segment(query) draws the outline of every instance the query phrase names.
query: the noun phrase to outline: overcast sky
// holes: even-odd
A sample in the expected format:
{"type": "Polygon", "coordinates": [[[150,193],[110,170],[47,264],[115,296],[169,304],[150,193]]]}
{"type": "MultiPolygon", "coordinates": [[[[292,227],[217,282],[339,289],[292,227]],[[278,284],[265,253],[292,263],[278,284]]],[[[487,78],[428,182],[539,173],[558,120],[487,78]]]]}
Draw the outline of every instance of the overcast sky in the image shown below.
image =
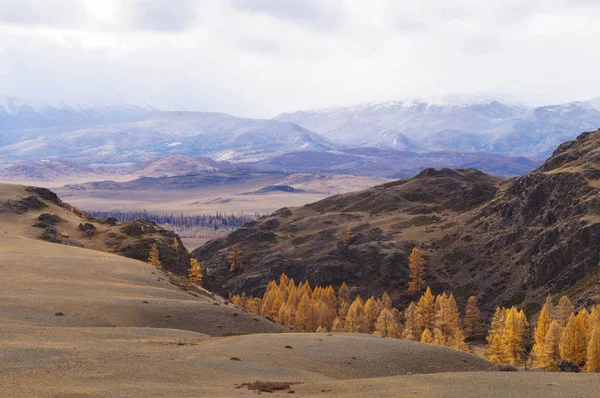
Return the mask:
{"type": "Polygon", "coordinates": [[[534,103],[555,103],[600,97],[600,0],[195,0],[0,0],[0,94],[51,101],[110,103],[116,101],[154,104],[161,107],[206,111],[220,111],[242,116],[271,117],[283,111],[413,97],[425,97],[454,93],[488,91],[511,93],[534,103]]]}

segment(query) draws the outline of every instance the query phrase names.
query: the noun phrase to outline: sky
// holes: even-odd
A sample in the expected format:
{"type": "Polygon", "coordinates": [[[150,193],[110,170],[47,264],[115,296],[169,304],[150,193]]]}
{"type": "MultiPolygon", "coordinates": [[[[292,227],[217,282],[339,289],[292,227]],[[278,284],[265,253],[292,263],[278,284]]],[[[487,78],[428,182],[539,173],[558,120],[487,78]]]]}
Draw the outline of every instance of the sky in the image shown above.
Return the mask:
{"type": "Polygon", "coordinates": [[[600,97],[600,0],[283,0],[0,0],[0,96],[77,104],[135,103],[173,110],[219,111],[248,117],[273,117],[280,112],[418,97],[424,98],[455,93],[490,92],[506,93],[533,104],[550,104],[600,97]]]}

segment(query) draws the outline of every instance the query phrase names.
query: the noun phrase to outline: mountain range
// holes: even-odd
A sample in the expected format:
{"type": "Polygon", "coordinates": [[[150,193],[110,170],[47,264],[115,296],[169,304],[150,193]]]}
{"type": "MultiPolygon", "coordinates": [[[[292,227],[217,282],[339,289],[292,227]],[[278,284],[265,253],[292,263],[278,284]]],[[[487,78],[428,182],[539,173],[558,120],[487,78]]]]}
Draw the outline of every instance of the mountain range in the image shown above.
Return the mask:
{"type": "MultiPolygon", "coordinates": [[[[244,162],[244,167],[283,168],[297,171],[318,170],[330,172],[397,177],[414,175],[426,167],[474,167],[502,176],[520,175],[535,168],[559,143],[575,138],[574,132],[598,128],[600,124],[600,102],[596,100],[538,107],[534,107],[499,96],[485,95],[481,96],[457,96],[434,100],[416,100],[368,104],[350,107],[303,111],[282,114],[272,119],[241,118],[221,113],[175,112],[130,105],[108,106],[75,106],[63,104],[42,104],[6,98],[0,100],[0,170],[0,174],[13,177],[51,174],[48,162],[67,162],[75,167],[108,167],[107,172],[115,166],[140,168],[165,156],[183,156],[194,159],[208,157],[218,161],[244,162]]],[[[154,174],[161,175],[210,170],[205,167],[189,166],[192,161],[180,159],[174,163],[188,162],[180,169],[168,169],[170,162],[163,162],[154,174]]],[[[68,168],[63,163],[52,167],[68,173],[68,168]]]]}

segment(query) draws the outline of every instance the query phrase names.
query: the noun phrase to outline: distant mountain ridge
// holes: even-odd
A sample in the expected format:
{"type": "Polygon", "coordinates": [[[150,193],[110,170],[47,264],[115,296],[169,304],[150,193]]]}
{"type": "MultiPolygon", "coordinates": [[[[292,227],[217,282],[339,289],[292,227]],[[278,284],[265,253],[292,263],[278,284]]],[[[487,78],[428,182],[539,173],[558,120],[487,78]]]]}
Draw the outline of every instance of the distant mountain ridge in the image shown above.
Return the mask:
{"type": "Polygon", "coordinates": [[[477,151],[538,158],[548,157],[554,148],[564,141],[575,138],[574,132],[600,128],[600,100],[595,100],[537,107],[533,107],[520,102],[506,100],[497,96],[454,96],[432,101],[421,100],[395,101],[367,104],[342,108],[320,109],[280,114],[275,120],[292,122],[349,147],[372,146],[417,151],[477,151]]]}

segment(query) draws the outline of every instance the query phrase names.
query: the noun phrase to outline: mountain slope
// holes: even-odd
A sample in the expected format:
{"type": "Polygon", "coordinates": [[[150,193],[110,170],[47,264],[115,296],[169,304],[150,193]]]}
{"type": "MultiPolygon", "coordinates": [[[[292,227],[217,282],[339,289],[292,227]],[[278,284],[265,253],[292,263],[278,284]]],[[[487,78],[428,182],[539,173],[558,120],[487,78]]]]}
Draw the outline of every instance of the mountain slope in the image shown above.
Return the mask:
{"type": "Polygon", "coordinates": [[[134,162],[171,154],[218,157],[222,160],[234,160],[261,158],[267,155],[299,150],[323,150],[337,147],[321,136],[288,122],[242,118],[219,113],[181,112],[163,112],[154,110],[104,109],[80,109],[43,107],[40,111],[24,104],[12,113],[0,108],[0,158],[21,161],[44,159],[55,160],[70,160],[81,164],[134,162]]]}
{"type": "Polygon", "coordinates": [[[512,180],[500,180],[474,170],[427,169],[414,178],[385,184],[365,191],[335,196],[300,208],[282,209],[270,216],[254,222],[224,238],[209,242],[191,254],[211,270],[217,281],[230,291],[259,295],[268,281],[284,272],[298,280],[307,279],[312,284],[338,284],[346,280],[355,292],[365,296],[390,293],[399,305],[415,298],[406,292],[408,273],[408,256],[415,245],[423,250],[427,260],[426,280],[435,293],[451,289],[460,302],[472,294],[476,294],[487,311],[499,306],[527,302],[533,311],[547,294],[568,293],[581,304],[583,300],[600,298],[598,259],[600,255],[600,192],[597,187],[599,174],[589,171],[598,169],[597,149],[600,144],[600,130],[582,135],[574,142],[562,145],[541,169],[512,180]],[[227,255],[232,245],[240,245],[242,271],[233,275],[228,272],[227,255]],[[348,227],[351,231],[349,239],[345,238],[348,227]],[[555,168],[559,163],[562,167],[559,173],[555,168]]]}
{"type": "Polygon", "coordinates": [[[555,147],[566,140],[575,138],[572,132],[599,128],[600,124],[600,111],[590,102],[578,102],[534,108],[520,103],[493,96],[477,96],[473,98],[454,97],[436,101],[415,100],[368,104],[345,108],[325,109],[298,112],[278,115],[275,119],[297,124],[350,147],[363,146],[373,146],[415,150],[438,151],[479,151],[542,158],[548,156],[555,147]]]}

